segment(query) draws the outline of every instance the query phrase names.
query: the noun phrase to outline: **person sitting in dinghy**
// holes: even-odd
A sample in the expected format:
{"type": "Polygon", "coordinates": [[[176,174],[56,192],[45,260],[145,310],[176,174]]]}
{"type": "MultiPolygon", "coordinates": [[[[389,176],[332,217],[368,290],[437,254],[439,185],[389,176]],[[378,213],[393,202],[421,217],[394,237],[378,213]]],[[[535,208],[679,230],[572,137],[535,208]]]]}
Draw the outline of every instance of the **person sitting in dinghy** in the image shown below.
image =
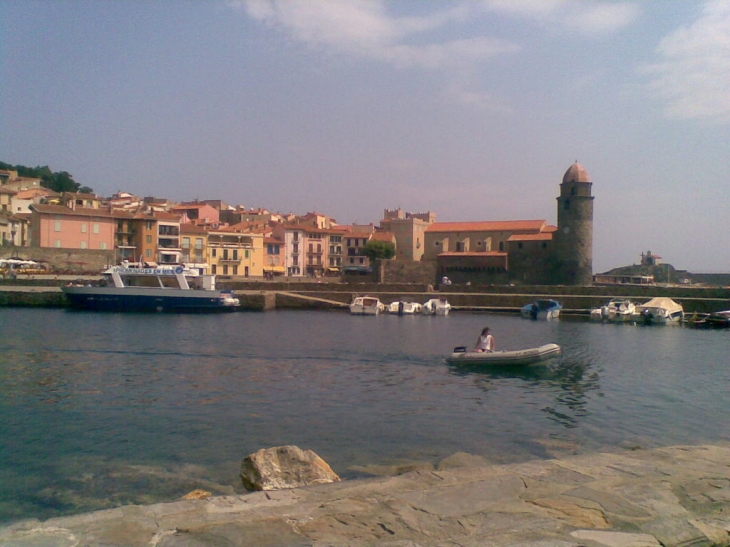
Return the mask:
{"type": "Polygon", "coordinates": [[[476,352],[493,352],[495,347],[494,338],[490,332],[489,327],[484,327],[476,343],[474,350],[476,352]]]}

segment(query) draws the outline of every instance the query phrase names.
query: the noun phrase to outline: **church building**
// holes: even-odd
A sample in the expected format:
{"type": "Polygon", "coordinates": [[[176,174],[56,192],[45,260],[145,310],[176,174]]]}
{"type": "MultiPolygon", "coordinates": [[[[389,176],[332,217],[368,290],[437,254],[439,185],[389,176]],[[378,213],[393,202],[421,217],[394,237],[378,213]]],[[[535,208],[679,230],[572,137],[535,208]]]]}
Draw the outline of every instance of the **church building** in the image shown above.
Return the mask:
{"type": "Polygon", "coordinates": [[[477,284],[496,283],[592,285],[593,198],[591,177],[583,166],[576,162],[564,174],[557,200],[557,226],[551,225],[544,220],[533,220],[433,223],[425,230],[423,260],[434,260],[437,264],[439,277],[445,275],[458,284],[470,282],[477,284]]]}

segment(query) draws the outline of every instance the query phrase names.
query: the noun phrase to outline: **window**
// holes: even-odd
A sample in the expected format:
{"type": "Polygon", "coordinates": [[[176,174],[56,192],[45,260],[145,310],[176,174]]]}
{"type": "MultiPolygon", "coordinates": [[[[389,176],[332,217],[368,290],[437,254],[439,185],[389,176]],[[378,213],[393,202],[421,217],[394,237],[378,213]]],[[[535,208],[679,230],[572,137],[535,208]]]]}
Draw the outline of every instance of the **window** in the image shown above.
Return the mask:
{"type": "Polygon", "coordinates": [[[102,242],[100,245],[100,247],[102,250],[106,250],[107,248],[107,244],[106,242],[102,242]]]}
{"type": "Polygon", "coordinates": [[[211,256],[214,258],[216,258],[217,254],[217,250],[216,248],[212,248],[211,251],[211,256]]]}
{"type": "Polygon", "coordinates": [[[233,265],[232,270],[233,275],[238,275],[238,266],[233,265]]]}
{"type": "Polygon", "coordinates": [[[59,232],[61,231],[61,220],[56,220],[54,224],[54,231],[59,232]]]}
{"type": "Polygon", "coordinates": [[[195,248],[198,249],[202,249],[203,247],[203,239],[201,238],[196,238],[195,248]]]}
{"type": "Polygon", "coordinates": [[[190,247],[190,238],[188,237],[183,237],[182,242],[182,248],[187,249],[191,248],[190,247]]]}
{"type": "Polygon", "coordinates": [[[154,226],[154,222],[152,221],[146,221],[146,229],[149,230],[153,230],[154,226]]]}
{"type": "Polygon", "coordinates": [[[83,233],[87,233],[88,227],[87,223],[82,223],[81,226],[81,232],[83,233]]]}
{"type": "Polygon", "coordinates": [[[82,241],[80,245],[80,248],[83,249],[87,249],[87,243],[86,241],[82,241]]]}
{"type": "Polygon", "coordinates": [[[565,200],[564,205],[564,210],[569,210],[570,208],[570,200],[565,200]]]}
{"type": "Polygon", "coordinates": [[[247,260],[249,257],[249,250],[244,250],[244,255],[247,260]]]}
{"type": "Polygon", "coordinates": [[[147,249],[145,255],[147,258],[151,258],[152,256],[152,251],[151,249],[147,249]]]}
{"type": "Polygon", "coordinates": [[[100,227],[98,223],[94,223],[93,226],[93,233],[95,234],[99,234],[100,232],[100,227]]]}
{"type": "Polygon", "coordinates": [[[146,238],[146,243],[148,244],[152,244],[152,235],[147,235],[146,238]]]}
{"type": "Polygon", "coordinates": [[[225,265],[223,267],[223,275],[227,275],[228,273],[228,267],[229,266],[225,265]]]}
{"type": "Polygon", "coordinates": [[[54,246],[57,248],[60,248],[61,246],[61,241],[59,240],[55,240],[54,246]]]}
{"type": "Polygon", "coordinates": [[[238,260],[238,251],[239,250],[235,249],[233,251],[233,260],[238,260]]]}

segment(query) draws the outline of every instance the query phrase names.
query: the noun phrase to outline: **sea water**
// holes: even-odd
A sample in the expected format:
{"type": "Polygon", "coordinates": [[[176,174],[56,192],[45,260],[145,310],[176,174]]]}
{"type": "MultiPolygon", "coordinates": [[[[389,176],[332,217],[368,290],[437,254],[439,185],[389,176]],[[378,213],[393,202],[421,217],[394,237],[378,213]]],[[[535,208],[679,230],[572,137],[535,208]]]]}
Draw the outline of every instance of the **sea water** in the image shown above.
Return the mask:
{"type": "Polygon", "coordinates": [[[289,444],[316,451],[344,478],[360,476],[369,467],[432,463],[459,451],[481,455],[496,463],[638,447],[721,442],[729,439],[730,332],[679,327],[600,324],[565,319],[539,322],[508,315],[452,312],[451,316],[352,316],[344,312],[280,311],[215,315],[126,314],[0,308],[0,521],[42,518],[135,503],[149,503],[177,499],[197,487],[219,494],[243,492],[238,474],[242,458],[261,448],[289,444]],[[521,349],[555,341],[563,347],[562,357],[521,370],[452,367],[443,360],[455,346],[472,346],[484,326],[490,326],[499,349],[521,349]]]}

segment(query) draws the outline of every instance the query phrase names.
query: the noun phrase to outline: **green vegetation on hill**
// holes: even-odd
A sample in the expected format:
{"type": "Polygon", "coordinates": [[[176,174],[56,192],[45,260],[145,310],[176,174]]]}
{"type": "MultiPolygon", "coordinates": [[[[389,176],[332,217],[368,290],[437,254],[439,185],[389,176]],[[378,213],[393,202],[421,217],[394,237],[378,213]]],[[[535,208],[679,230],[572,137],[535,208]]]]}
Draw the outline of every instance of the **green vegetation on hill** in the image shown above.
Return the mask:
{"type": "Polygon", "coordinates": [[[74,180],[72,175],[65,171],[54,172],[47,166],[43,166],[29,167],[21,165],[16,165],[0,162],[0,169],[17,171],[19,176],[33,178],[40,178],[42,186],[57,192],[67,192],[94,193],[90,187],[84,186],[74,180]]]}

